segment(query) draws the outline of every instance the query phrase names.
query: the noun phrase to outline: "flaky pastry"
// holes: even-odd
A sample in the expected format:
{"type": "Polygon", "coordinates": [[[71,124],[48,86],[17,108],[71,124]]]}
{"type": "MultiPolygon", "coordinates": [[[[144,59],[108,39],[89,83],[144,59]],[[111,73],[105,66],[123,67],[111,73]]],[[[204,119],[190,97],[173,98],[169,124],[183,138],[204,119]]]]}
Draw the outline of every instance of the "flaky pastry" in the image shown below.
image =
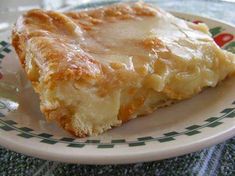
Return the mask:
{"type": "Polygon", "coordinates": [[[219,48],[213,40],[205,24],[194,24],[175,17],[161,9],[142,3],[121,3],[105,7],[83,11],[62,13],[53,11],[31,10],[20,17],[15,24],[12,34],[12,43],[19,57],[21,63],[40,98],[40,107],[47,120],[56,121],[66,130],[79,137],[83,137],[102,133],[107,130],[139,116],[151,113],[156,109],[184,99],[189,98],[198,93],[205,87],[215,87],[221,80],[235,72],[235,55],[219,48]]]}

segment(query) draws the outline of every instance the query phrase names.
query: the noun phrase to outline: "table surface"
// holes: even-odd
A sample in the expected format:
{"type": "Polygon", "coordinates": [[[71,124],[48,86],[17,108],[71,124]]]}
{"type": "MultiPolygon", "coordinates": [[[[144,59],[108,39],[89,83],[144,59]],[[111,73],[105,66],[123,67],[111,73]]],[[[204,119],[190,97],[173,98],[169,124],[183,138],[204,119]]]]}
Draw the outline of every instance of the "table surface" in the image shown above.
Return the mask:
{"type": "MultiPolygon", "coordinates": [[[[104,166],[90,165],[68,164],[58,162],[48,161],[26,156],[0,147],[0,175],[4,176],[13,175],[31,176],[50,175],[70,175],[68,176],[77,175],[146,175],[197,175],[201,176],[206,175],[235,175],[235,137],[222,143],[200,151],[182,156],[164,160],[151,162],[133,164],[123,165],[102,165],[104,166]]],[[[216,0],[156,0],[159,6],[168,10],[171,10],[190,13],[220,19],[235,25],[235,0],[226,0],[222,1],[216,0]]],[[[42,7],[48,9],[56,9],[65,6],[88,2],[90,0],[59,0],[51,2],[51,0],[47,0],[41,1],[37,0],[33,1],[25,0],[20,1],[12,0],[2,0],[0,10],[0,28],[2,23],[7,23],[11,24],[16,18],[17,16],[25,10],[34,7],[42,7]],[[6,15],[10,16],[10,21],[5,21],[5,17],[6,15]],[[16,4],[21,5],[20,10],[16,4]]]]}

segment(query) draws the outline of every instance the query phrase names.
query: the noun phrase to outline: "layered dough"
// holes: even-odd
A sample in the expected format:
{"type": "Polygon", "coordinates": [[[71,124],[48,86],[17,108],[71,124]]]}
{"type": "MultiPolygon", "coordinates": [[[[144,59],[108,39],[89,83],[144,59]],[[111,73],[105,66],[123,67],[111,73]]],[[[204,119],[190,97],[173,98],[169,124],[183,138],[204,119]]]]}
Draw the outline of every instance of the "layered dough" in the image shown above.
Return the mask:
{"type": "Polygon", "coordinates": [[[30,10],[18,19],[12,33],[12,43],[19,57],[20,61],[41,101],[40,107],[48,121],[56,121],[66,130],[79,137],[96,135],[136,117],[153,112],[156,108],[168,105],[173,102],[189,98],[196,94],[206,87],[214,87],[227,76],[235,73],[235,55],[219,48],[212,39],[205,24],[194,24],[175,17],[161,9],[142,3],[122,3],[96,9],[74,12],[59,13],[54,11],[30,10]]]}

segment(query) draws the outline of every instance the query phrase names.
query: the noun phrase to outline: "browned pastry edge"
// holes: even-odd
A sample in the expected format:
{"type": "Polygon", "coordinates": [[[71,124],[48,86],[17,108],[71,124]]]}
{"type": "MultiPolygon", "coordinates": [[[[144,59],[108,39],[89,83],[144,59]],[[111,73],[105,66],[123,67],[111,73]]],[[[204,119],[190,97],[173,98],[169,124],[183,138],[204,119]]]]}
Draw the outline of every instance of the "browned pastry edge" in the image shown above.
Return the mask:
{"type": "MultiPolygon", "coordinates": [[[[60,13],[50,11],[36,10],[32,10],[20,17],[13,29],[12,34],[12,44],[15,49],[21,63],[27,74],[28,78],[31,82],[36,92],[40,94],[40,98],[42,102],[41,92],[55,88],[58,83],[71,80],[79,82],[79,84],[85,84],[88,86],[93,86],[88,82],[95,79],[101,82],[100,87],[105,87],[105,89],[101,89],[98,95],[103,96],[116,87],[122,82],[129,81],[135,81],[136,75],[129,75],[128,80],[122,72],[118,73],[119,81],[112,80],[113,75],[105,66],[87,55],[83,53],[76,53],[75,58],[72,58],[71,61],[67,61],[65,57],[66,53],[64,50],[70,51],[70,48],[63,48],[63,43],[70,41],[71,37],[79,37],[74,31],[77,24],[85,31],[91,30],[93,26],[101,24],[106,21],[113,22],[116,20],[123,20],[130,19],[141,16],[153,16],[162,12],[158,9],[153,9],[150,7],[141,3],[137,3],[132,5],[120,4],[103,8],[88,11],[60,13]],[[26,60],[26,56],[30,56],[29,60],[32,62],[33,72],[31,72],[27,67],[26,60]],[[40,59],[37,55],[38,50],[43,55],[40,59]],[[103,77],[111,78],[103,82],[103,77]],[[48,70],[52,69],[53,73],[48,74],[48,70]],[[48,67],[40,68],[40,64],[48,67]],[[34,61],[36,60],[42,62],[39,64],[34,61]],[[48,41],[46,37],[50,37],[48,41]],[[79,59],[79,63],[75,62],[79,59]]],[[[74,128],[71,116],[70,107],[63,106],[63,103],[59,102],[59,106],[55,108],[47,108],[41,104],[41,111],[45,114],[47,121],[57,121],[65,130],[78,137],[85,137],[89,135],[83,132],[82,129],[74,128]]],[[[125,107],[120,107],[118,119],[123,123],[129,120],[131,116],[144,102],[146,97],[142,97],[140,96],[125,107]]],[[[165,89],[166,94],[171,94],[172,99],[166,102],[161,102],[142,114],[146,115],[149,114],[159,107],[163,107],[182,99],[188,98],[174,93],[167,85],[165,89]]],[[[143,41],[145,46],[152,48],[153,46],[164,47],[160,40],[152,40],[150,41],[143,41]]]]}

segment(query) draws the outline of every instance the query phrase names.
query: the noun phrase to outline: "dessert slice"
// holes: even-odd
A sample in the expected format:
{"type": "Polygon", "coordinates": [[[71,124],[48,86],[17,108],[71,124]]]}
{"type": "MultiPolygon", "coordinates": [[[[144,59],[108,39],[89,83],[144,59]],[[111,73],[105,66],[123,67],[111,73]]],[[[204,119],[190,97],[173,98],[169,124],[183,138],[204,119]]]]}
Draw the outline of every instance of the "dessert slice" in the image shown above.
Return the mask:
{"type": "Polygon", "coordinates": [[[19,18],[15,25],[12,35],[12,43],[26,72],[28,77],[41,100],[41,110],[49,121],[56,121],[66,130],[79,137],[96,135],[121,124],[140,115],[144,115],[152,112],[157,108],[168,105],[173,102],[189,98],[198,93],[205,87],[214,87],[227,76],[235,73],[235,56],[231,53],[224,51],[217,46],[208,32],[208,27],[204,24],[194,24],[175,17],[162,10],[143,3],[121,3],[105,7],[85,11],[61,13],[53,11],[33,10],[29,11],[19,18]]]}

